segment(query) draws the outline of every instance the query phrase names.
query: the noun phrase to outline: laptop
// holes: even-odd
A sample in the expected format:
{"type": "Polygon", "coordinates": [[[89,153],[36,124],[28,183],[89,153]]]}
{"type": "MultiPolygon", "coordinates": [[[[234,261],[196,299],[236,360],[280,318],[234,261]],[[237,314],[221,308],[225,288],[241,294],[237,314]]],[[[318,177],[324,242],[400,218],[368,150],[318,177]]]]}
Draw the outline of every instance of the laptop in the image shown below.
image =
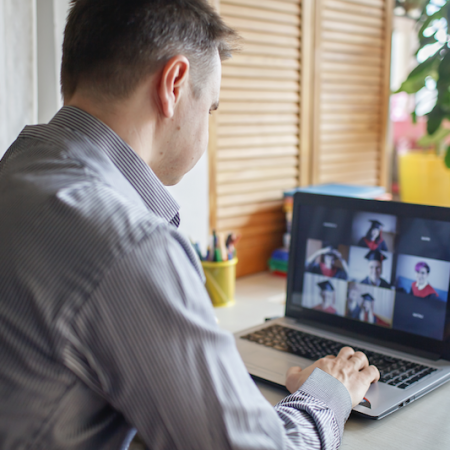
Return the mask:
{"type": "Polygon", "coordinates": [[[380,419],[414,401],[450,380],[450,304],[448,300],[450,279],[450,208],[332,196],[299,192],[294,197],[285,316],[235,334],[238,349],[249,372],[253,377],[283,386],[287,369],[292,366],[306,367],[315,360],[328,354],[337,354],[343,346],[348,345],[367,354],[370,362],[380,368],[381,380],[371,385],[362,402],[353,411],[372,419],[380,419]]]}

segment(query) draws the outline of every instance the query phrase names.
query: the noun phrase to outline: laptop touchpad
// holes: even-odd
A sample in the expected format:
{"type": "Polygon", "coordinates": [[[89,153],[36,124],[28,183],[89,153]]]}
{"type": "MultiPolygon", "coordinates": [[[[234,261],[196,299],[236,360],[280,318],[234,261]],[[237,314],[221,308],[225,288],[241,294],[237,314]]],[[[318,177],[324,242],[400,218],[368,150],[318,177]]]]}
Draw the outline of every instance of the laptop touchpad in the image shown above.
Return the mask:
{"type": "Polygon", "coordinates": [[[293,366],[299,366],[303,368],[306,367],[312,363],[312,361],[274,350],[268,349],[260,349],[245,354],[244,362],[255,367],[260,367],[275,373],[285,376],[288,369],[293,366]]]}

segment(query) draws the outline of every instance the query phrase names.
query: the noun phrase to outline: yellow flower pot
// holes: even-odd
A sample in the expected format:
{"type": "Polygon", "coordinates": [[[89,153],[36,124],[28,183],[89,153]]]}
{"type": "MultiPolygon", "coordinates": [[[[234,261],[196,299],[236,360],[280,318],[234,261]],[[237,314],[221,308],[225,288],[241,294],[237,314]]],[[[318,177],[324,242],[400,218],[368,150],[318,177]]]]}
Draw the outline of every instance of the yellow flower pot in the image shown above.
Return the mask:
{"type": "Polygon", "coordinates": [[[401,200],[405,202],[450,207],[450,170],[445,165],[442,158],[433,153],[412,152],[399,156],[399,170],[400,192],[401,200]]]}

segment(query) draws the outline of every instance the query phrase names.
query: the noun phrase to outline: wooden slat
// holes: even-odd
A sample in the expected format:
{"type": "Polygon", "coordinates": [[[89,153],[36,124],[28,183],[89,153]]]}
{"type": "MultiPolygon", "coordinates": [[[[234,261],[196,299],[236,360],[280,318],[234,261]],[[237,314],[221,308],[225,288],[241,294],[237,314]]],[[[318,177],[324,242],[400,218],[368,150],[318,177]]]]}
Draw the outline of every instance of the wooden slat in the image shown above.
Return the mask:
{"type": "Polygon", "coordinates": [[[330,142],[333,142],[364,143],[378,142],[379,137],[379,133],[375,132],[360,132],[356,131],[349,133],[322,133],[320,137],[320,143],[326,144],[330,142]]]}
{"type": "Polygon", "coordinates": [[[296,135],[298,132],[298,125],[294,123],[295,124],[279,124],[251,125],[247,124],[239,125],[230,125],[228,126],[224,125],[220,127],[219,132],[219,136],[223,137],[232,136],[271,135],[270,134],[274,135],[287,134],[296,135]]]}
{"type": "Polygon", "coordinates": [[[327,156],[331,154],[348,155],[353,155],[365,151],[370,152],[375,151],[379,151],[379,142],[374,142],[366,143],[368,142],[345,143],[333,142],[331,143],[323,144],[320,146],[321,150],[321,155],[327,156]]]}
{"type": "Polygon", "coordinates": [[[217,217],[219,219],[240,216],[248,216],[256,213],[272,211],[277,214],[277,213],[281,212],[282,204],[282,200],[276,201],[256,203],[252,205],[238,206],[234,207],[222,208],[218,210],[217,217]]]}
{"type": "Polygon", "coordinates": [[[350,43],[346,43],[335,41],[331,41],[327,40],[323,42],[322,48],[324,52],[332,53],[335,52],[355,55],[366,56],[369,54],[380,57],[384,56],[382,47],[360,43],[359,41],[350,43]]]}
{"type": "Polygon", "coordinates": [[[262,146],[266,145],[269,146],[286,144],[287,145],[298,145],[298,136],[292,135],[271,135],[267,136],[253,136],[231,137],[218,137],[218,148],[233,148],[237,146],[242,147],[246,147],[262,146]]]}
{"type": "Polygon", "coordinates": [[[283,12],[288,13],[294,15],[300,15],[301,10],[298,1],[266,0],[223,0],[221,5],[231,5],[244,6],[266,10],[272,11],[283,12]]]}
{"type": "Polygon", "coordinates": [[[379,170],[379,155],[376,155],[374,159],[367,158],[367,161],[356,161],[352,162],[348,161],[339,163],[333,162],[333,164],[323,164],[321,168],[321,174],[323,175],[335,173],[339,173],[340,174],[345,173],[351,176],[355,173],[366,172],[370,171],[374,172],[379,170]]]}
{"type": "Polygon", "coordinates": [[[298,37],[298,28],[294,25],[285,24],[279,23],[272,23],[269,21],[256,20],[252,20],[245,18],[239,18],[231,16],[225,14],[221,14],[222,17],[226,24],[230,26],[240,32],[243,30],[261,32],[266,32],[269,34],[277,34],[281,35],[294,37],[298,37]]]}
{"type": "Polygon", "coordinates": [[[298,148],[295,146],[270,146],[268,147],[259,147],[241,148],[237,147],[229,149],[218,149],[217,156],[218,160],[242,159],[247,158],[255,158],[271,156],[279,156],[296,155],[298,152],[298,148]]]}
{"type": "MultiPolygon", "coordinates": [[[[386,8],[386,4],[385,0],[342,0],[342,4],[343,3],[347,4],[349,9],[353,8],[353,7],[361,5],[365,5],[370,7],[374,7],[381,10],[386,8]]],[[[330,1],[331,0],[326,0],[325,2],[326,6],[330,1]]]]}
{"type": "Polygon", "coordinates": [[[335,73],[331,71],[323,71],[319,78],[321,82],[326,83],[334,84],[335,85],[340,84],[344,86],[355,85],[362,86],[360,85],[373,86],[375,85],[380,86],[381,82],[381,76],[377,75],[373,76],[366,73],[362,74],[348,73],[335,73]]]}
{"type": "MultiPolygon", "coordinates": [[[[374,14],[367,14],[363,15],[354,13],[352,9],[344,12],[335,10],[333,9],[329,9],[326,7],[323,12],[323,16],[324,20],[335,21],[343,24],[347,24],[353,27],[354,25],[359,26],[364,26],[370,28],[374,28],[376,33],[378,33],[380,29],[384,28],[383,22],[385,17],[374,14]]],[[[379,13],[381,10],[374,9],[375,12],[379,13]]]]}
{"type": "Polygon", "coordinates": [[[319,108],[321,112],[332,113],[357,113],[361,112],[362,113],[373,112],[375,108],[379,108],[378,104],[376,106],[368,104],[358,104],[360,105],[352,104],[326,103],[324,102],[319,108]]]}
{"type": "Polygon", "coordinates": [[[298,115],[294,114],[229,114],[221,112],[218,117],[218,122],[220,126],[224,126],[232,124],[247,125],[260,125],[275,124],[294,125],[298,125],[299,121],[298,115]]]}
{"type": "Polygon", "coordinates": [[[297,178],[293,177],[289,178],[284,177],[280,179],[258,180],[253,182],[249,182],[236,184],[226,183],[228,184],[222,184],[217,187],[217,194],[218,196],[230,194],[239,194],[243,192],[247,193],[252,192],[257,192],[261,191],[265,189],[279,189],[284,190],[294,188],[297,184],[297,178]]]}
{"type": "Polygon", "coordinates": [[[276,210],[261,211],[252,214],[220,219],[217,223],[217,230],[231,231],[244,228],[250,229],[254,228],[263,227],[267,228],[273,226],[286,226],[286,217],[280,208],[276,210]]]}
{"type": "Polygon", "coordinates": [[[248,113],[289,113],[298,113],[298,104],[294,103],[277,103],[273,102],[269,103],[265,102],[240,102],[234,101],[230,102],[226,101],[221,101],[220,106],[220,110],[225,112],[248,113]]]}
{"type": "Polygon", "coordinates": [[[334,92],[348,93],[346,92],[361,93],[372,93],[370,94],[381,96],[381,86],[378,82],[371,84],[360,84],[356,82],[350,83],[343,83],[337,82],[327,81],[322,83],[322,91],[336,93],[334,92]]]}
{"type": "Polygon", "coordinates": [[[368,67],[361,64],[347,64],[327,61],[323,61],[321,65],[322,66],[322,70],[332,72],[338,72],[347,74],[357,74],[373,76],[381,76],[382,71],[382,67],[368,67]]]}
{"type": "Polygon", "coordinates": [[[321,34],[324,42],[346,43],[353,44],[357,43],[359,45],[367,45],[372,47],[383,48],[383,40],[381,34],[377,36],[363,34],[347,33],[341,29],[337,30],[333,29],[324,29],[321,34]]]}
{"type": "Polygon", "coordinates": [[[287,69],[300,70],[299,61],[295,59],[285,58],[281,57],[265,56],[253,56],[243,53],[234,56],[230,59],[226,61],[226,66],[236,66],[250,68],[259,68],[257,67],[265,68],[273,66],[282,69],[287,69]]]}
{"type": "Polygon", "coordinates": [[[297,60],[300,58],[300,50],[298,46],[281,46],[269,45],[265,43],[257,44],[245,42],[242,47],[240,54],[245,55],[259,56],[257,55],[267,56],[290,58],[297,60]]]}
{"type": "Polygon", "coordinates": [[[218,183],[235,183],[243,181],[258,180],[263,180],[273,178],[288,177],[292,177],[297,175],[297,167],[276,167],[274,168],[263,168],[247,169],[247,170],[219,173],[217,175],[217,179],[218,183]]]}
{"type": "Polygon", "coordinates": [[[269,101],[278,102],[299,102],[299,97],[298,92],[292,91],[268,91],[262,90],[258,91],[248,90],[240,90],[222,89],[220,96],[220,101],[226,100],[231,101],[241,101],[265,102],[269,101]]]}
{"type": "Polygon", "coordinates": [[[342,53],[334,51],[323,51],[322,54],[323,60],[333,62],[343,63],[353,65],[364,65],[370,67],[379,67],[382,63],[382,59],[381,55],[368,55],[364,56],[357,54],[342,53]]]}
{"type": "Polygon", "coordinates": [[[367,148],[360,148],[359,152],[348,153],[344,154],[340,153],[329,153],[323,152],[320,156],[320,160],[322,164],[340,164],[338,163],[347,164],[353,162],[366,162],[372,160],[379,160],[379,150],[376,145],[373,151],[367,151],[367,148]]]}
{"type": "Polygon", "coordinates": [[[384,16],[384,12],[382,7],[368,6],[360,2],[355,2],[349,5],[349,2],[340,0],[327,0],[324,7],[328,10],[347,12],[350,10],[353,14],[357,14],[364,17],[367,16],[373,16],[378,17],[383,20],[384,16]]]}
{"type": "Polygon", "coordinates": [[[243,193],[236,195],[217,196],[217,204],[219,208],[228,206],[253,204],[256,202],[264,201],[277,200],[283,198],[283,193],[285,189],[278,189],[274,190],[268,190],[257,192],[247,193],[243,193]]]}
{"type": "Polygon", "coordinates": [[[274,221],[274,216],[272,213],[271,218],[271,222],[264,224],[259,224],[255,226],[251,226],[223,228],[224,229],[219,228],[216,230],[220,233],[226,233],[233,232],[240,235],[245,237],[248,236],[254,237],[258,236],[262,236],[270,234],[281,233],[285,234],[286,230],[286,220],[278,221],[274,221]]]}
{"type": "Polygon", "coordinates": [[[322,115],[323,123],[334,124],[343,124],[366,123],[380,123],[380,114],[376,111],[370,111],[372,112],[351,114],[352,113],[343,114],[345,113],[333,114],[327,114],[325,111],[322,115]]]}
{"type": "Polygon", "coordinates": [[[372,172],[364,172],[349,175],[345,173],[339,174],[325,174],[320,176],[318,180],[318,184],[335,183],[341,183],[346,184],[359,185],[374,186],[379,184],[379,172],[372,172]]]}
{"type": "Polygon", "coordinates": [[[332,93],[329,91],[325,91],[321,93],[320,98],[323,102],[330,103],[340,103],[353,104],[368,103],[373,105],[378,103],[380,99],[380,95],[377,93],[373,94],[367,93],[363,94],[359,92],[354,93],[346,92],[342,93],[336,92],[332,93]]]}
{"type": "Polygon", "coordinates": [[[255,68],[230,65],[229,60],[224,62],[222,69],[222,73],[223,77],[235,77],[255,79],[287,80],[299,81],[299,71],[294,69],[266,68],[258,68],[256,71],[255,68]]]}
{"type": "Polygon", "coordinates": [[[270,34],[262,32],[250,31],[245,30],[241,30],[239,33],[243,40],[244,45],[251,44],[267,45],[276,46],[280,48],[300,48],[301,43],[301,39],[297,36],[291,36],[270,34]]]}
{"type": "Polygon", "coordinates": [[[220,8],[220,12],[223,17],[238,18],[239,20],[246,19],[255,20],[255,19],[269,22],[271,26],[274,24],[282,24],[296,27],[298,29],[300,22],[299,14],[282,12],[274,10],[268,10],[260,8],[254,8],[245,6],[241,4],[240,5],[236,5],[223,2],[220,8]]]}
{"type": "Polygon", "coordinates": [[[338,123],[331,123],[324,121],[320,125],[320,129],[322,133],[332,133],[336,132],[341,133],[366,132],[373,132],[380,133],[380,123],[375,123],[371,122],[361,123],[346,124],[338,123]]]}
{"type": "Polygon", "coordinates": [[[260,167],[296,167],[298,159],[294,156],[290,156],[286,157],[279,157],[251,159],[245,159],[226,161],[217,161],[217,168],[219,172],[235,171],[240,170],[245,170],[260,167]]]}

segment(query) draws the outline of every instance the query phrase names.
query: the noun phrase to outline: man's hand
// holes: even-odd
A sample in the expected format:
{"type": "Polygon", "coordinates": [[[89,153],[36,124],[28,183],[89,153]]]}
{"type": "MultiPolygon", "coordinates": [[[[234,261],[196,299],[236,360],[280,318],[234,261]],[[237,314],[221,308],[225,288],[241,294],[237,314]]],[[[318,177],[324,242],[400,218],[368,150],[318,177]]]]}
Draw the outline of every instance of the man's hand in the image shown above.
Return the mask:
{"type": "Polygon", "coordinates": [[[380,376],[378,369],[374,366],[369,364],[368,360],[365,354],[361,352],[356,352],[350,347],[343,347],[337,356],[330,355],[320,359],[310,366],[304,369],[297,367],[290,368],[287,373],[286,384],[287,389],[292,393],[298,390],[315,369],[319,368],[337,379],[346,387],[350,394],[353,407],[360,403],[370,386],[370,384],[379,380],[380,376]]]}

